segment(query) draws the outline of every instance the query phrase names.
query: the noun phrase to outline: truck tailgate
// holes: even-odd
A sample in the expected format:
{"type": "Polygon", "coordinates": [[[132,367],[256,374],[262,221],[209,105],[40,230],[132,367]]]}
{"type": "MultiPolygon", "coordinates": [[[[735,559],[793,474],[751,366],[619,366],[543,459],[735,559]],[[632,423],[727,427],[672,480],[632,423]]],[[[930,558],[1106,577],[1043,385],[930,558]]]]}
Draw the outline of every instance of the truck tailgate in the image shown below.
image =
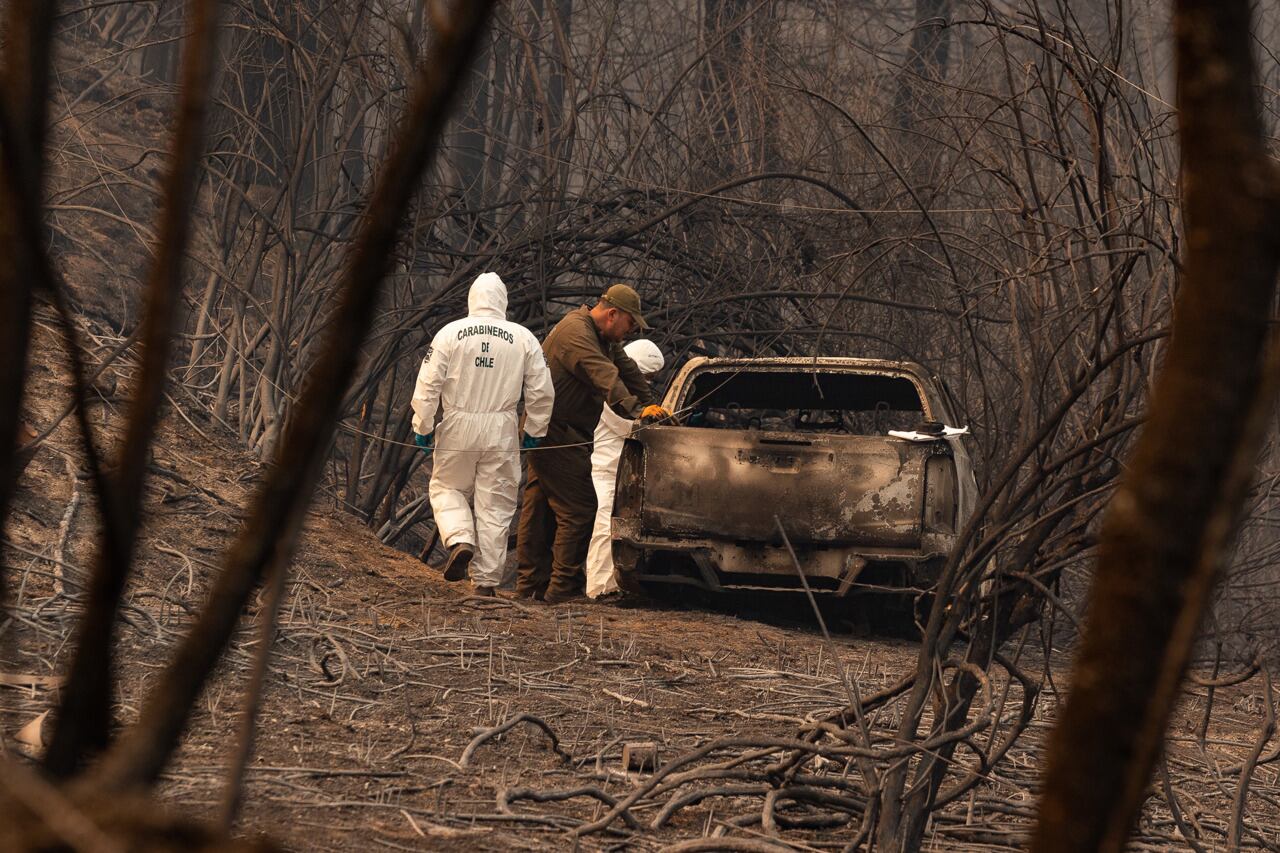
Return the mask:
{"type": "Polygon", "coordinates": [[[884,437],[744,431],[661,426],[640,432],[635,439],[645,446],[641,524],[646,533],[661,535],[690,535],[731,540],[768,541],[777,537],[771,516],[778,514],[795,542],[818,544],[857,544],[886,547],[916,547],[920,544],[925,488],[925,462],[931,452],[928,446],[884,437]]]}

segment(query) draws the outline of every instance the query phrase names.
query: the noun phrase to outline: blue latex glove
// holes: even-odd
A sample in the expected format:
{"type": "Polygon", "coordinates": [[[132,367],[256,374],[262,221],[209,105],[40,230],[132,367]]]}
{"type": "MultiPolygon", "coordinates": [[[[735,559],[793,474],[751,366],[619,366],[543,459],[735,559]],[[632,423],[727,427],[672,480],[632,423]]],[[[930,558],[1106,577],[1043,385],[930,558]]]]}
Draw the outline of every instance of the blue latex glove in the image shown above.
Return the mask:
{"type": "Polygon", "coordinates": [[[529,450],[537,448],[540,446],[542,439],[533,437],[525,433],[522,435],[521,450],[529,450]]]}
{"type": "Polygon", "coordinates": [[[433,452],[434,434],[424,435],[415,433],[414,438],[415,445],[421,449],[429,455],[433,452]]]}

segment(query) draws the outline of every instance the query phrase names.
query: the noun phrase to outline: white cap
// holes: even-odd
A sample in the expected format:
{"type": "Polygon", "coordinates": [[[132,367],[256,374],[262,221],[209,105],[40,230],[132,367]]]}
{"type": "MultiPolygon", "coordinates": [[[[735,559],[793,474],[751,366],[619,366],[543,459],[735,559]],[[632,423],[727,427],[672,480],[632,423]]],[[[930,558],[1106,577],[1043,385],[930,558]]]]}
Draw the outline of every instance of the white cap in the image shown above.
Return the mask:
{"type": "Polygon", "coordinates": [[[625,352],[637,365],[643,374],[648,375],[655,374],[661,370],[665,363],[664,357],[658,346],[650,340],[641,338],[628,343],[624,348],[625,352]]]}

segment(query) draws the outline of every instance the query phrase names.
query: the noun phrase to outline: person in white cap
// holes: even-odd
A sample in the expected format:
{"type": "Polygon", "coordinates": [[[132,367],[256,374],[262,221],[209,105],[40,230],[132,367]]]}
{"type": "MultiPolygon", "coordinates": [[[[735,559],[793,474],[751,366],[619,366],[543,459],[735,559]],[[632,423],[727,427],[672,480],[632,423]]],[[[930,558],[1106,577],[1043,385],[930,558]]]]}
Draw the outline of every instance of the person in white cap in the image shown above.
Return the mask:
{"type": "Polygon", "coordinates": [[[605,405],[620,417],[662,420],[671,414],[653,402],[651,386],[621,346],[631,331],[647,329],[636,290],[618,282],[604,291],[594,305],[584,305],[562,317],[542,343],[555,387],[555,401],[545,446],[528,457],[528,471],[517,537],[516,596],[555,605],[572,601],[581,594],[585,563],[597,507],[591,475],[591,438],[605,405]]]}
{"type": "Polygon", "coordinates": [[[515,512],[521,471],[519,456],[520,447],[531,448],[546,434],[554,403],[554,385],[540,344],[531,331],[506,319],[507,290],[498,274],[487,272],[477,277],[469,291],[467,317],[445,325],[433,340],[422,363],[412,402],[415,443],[435,458],[428,494],[437,526],[449,553],[443,574],[448,581],[462,580],[469,568],[476,595],[492,596],[503,579],[510,525],[515,512]],[[519,436],[517,404],[523,395],[525,406],[524,439],[519,436]],[[444,407],[439,429],[435,428],[437,409],[444,407]]]}
{"type": "MultiPolygon", "coordinates": [[[[611,524],[617,473],[624,441],[635,421],[621,418],[606,409],[602,414],[594,434],[594,445],[591,458],[592,479],[597,499],[597,510],[585,566],[585,593],[591,599],[619,591],[612,555],[611,524]]],[[[664,368],[665,359],[658,346],[648,339],[638,339],[624,346],[625,353],[637,366],[646,379],[650,379],[664,368]]]]}

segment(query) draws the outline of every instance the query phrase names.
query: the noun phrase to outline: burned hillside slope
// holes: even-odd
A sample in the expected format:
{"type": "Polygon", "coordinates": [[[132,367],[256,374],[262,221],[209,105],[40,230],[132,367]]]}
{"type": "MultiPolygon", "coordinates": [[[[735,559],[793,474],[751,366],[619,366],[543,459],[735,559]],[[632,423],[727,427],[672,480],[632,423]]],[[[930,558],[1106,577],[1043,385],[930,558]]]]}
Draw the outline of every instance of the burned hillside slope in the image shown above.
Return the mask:
{"type": "MultiPolygon", "coordinates": [[[[245,790],[241,832],[263,833],[294,849],[564,849],[575,830],[588,850],[627,841],[645,850],[717,833],[772,838],[775,845],[841,846],[855,837],[866,800],[848,748],[813,745],[815,732],[842,725],[852,683],[871,708],[868,733],[876,750],[893,753],[894,702],[914,664],[914,644],[837,635],[830,646],[808,626],[773,625],[667,604],[625,609],[596,603],[537,608],[511,601],[474,598],[413,558],[381,545],[323,492],[316,500],[289,582],[245,790]],[[628,771],[622,753],[638,744],[655,745],[659,771],[628,771]]],[[[120,628],[122,667],[116,712],[129,725],[163,661],[201,604],[260,470],[223,427],[198,412],[170,405],[152,461],[145,502],[149,520],[120,628]]],[[[7,556],[15,590],[0,669],[0,731],[7,748],[36,756],[33,734],[51,727],[31,723],[55,707],[98,523],[69,418],[39,447],[20,485],[7,556]]],[[[256,647],[255,602],[219,675],[205,694],[163,792],[174,811],[215,819],[221,810],[250,658],[256,647]]],[[[973,794],[936,814],[929,838],[941,848],[1016,847],[1030,824],[1041,736],[1049,725],[1038,710],[1009,762],[973,794]]],[[[1242,686],[1218,688],[1217,709],[1204,735],[1225,777],[1246,760],[1264,715],[1256,679],[1242,686]]],[[[1189,708],[1170,743],[1170,774],[1206,828],[1225,823],[1231,789],[1197,773],[1201,703],[1189,708]]],[[[64,409],[66,396],[57,347],[46,323],[40,330],[27,416],[41,430],[64,409]]],[[[1020,713],[1023,685],[993,680],[973,716],[975,735],[1020,713]]],[[[114,431],[129,378],[127,357],[93,397],[90,421],[114,431]]],[[[1142,831],[1149,843],[1165,846],[1177,840],[1170,816],[1154,807],[1142,831]]],[[[1249,819],[1256,839],[1269,838],[1270,807],[1254,806],[1249,819]]],[[[1263,766],[1251,790],[1268,798],[1277,793],[1275,773],[1263,766]]],[[[1034,642],[1018,653],[1035,658],[1034,642]]]]}

